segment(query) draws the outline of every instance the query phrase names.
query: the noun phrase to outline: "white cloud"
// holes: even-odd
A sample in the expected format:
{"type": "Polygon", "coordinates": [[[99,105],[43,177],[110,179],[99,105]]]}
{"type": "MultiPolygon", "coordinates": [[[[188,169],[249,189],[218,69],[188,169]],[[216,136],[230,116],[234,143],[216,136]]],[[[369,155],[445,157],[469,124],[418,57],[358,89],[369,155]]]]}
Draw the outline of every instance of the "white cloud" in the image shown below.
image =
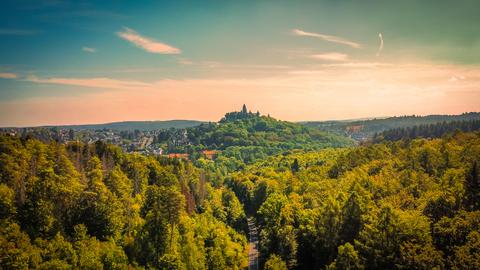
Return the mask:
{"type": "Polygon", "coordinates": [[[17,74],[11,73],[0,73],[0,78],[7,79],[16,79],[18,77],[17,74]]]}
{"type": "Polygon", "coordinates": [[[382,51],[384,46],[384,42],[382,33],[379,33],[378,36],[380,40],[380,44],[376,54],[377,58],[378,57],[382,51]]]}
{"type": "Polygon", "coordinates": [[[341,37],[323,34],[320,33],[308,32],[298,29],[293,29],[292,32],[294,35],[301,36],[315,37],[326,41],[345,45],[349,46],[353,48],[360,48],[361,46],[360,44],[350,40],[341,37]]]}
{"type": "Polygon", "coordinates": [[[465,76],[461,75],[459,76],[451,76],[448,81],[451,82],[456,82],[461,80],[465,80],[466,79],[465,76]]]}
{"type": "Polygon", "coordinates": [[[312,55],[311,57],[318,60],[335,61],[345,61],[348,59],[348,55],[347,54],[332,52],[331,53],[319,54],[312,55]]]}
{"type": "Polygon", "coordinates": [[[121,38],[126,40],[132,43],[138,47],[143,49],[148,52],[152,53],[163,54],[180,54],[181,50],[164,43],[155,40],[147,37],[142,36],[138,33],[130,28],[124,28],[124,30],[116,33],[121,38]]]}
{"type": "Polygon", "coordinates": [[[84,51],[90,53],[95,53],[97,50],[95,48],[89,47],[82,47],[82,51],[84,51]]]}

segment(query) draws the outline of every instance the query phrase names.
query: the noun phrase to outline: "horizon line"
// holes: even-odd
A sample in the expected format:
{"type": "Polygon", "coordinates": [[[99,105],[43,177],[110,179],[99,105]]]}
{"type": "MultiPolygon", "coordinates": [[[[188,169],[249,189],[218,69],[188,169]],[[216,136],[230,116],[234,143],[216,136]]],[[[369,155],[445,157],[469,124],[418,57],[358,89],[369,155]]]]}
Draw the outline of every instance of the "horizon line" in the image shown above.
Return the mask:
{"type": "MultiPolygon", "coordinates": [[[[158,120],[126,120],[106,122],[91,123],[69,124],[58,124],[22,125],[16,126],[10,125],[6,126],[0,125],[0,129],[6,129],[13,128],[11,129],[34,128],[70,127],[83,126],[87,126],[104,125],[122,123],[129,123],[152,122],[161,122],[184,121],[191,121],[205,123],[217,123],[221,120],[214,121],[210,120],[188,119],[170,119],[162,120],[156,119],[158,120]]],[[[416,117],[439,116],[457,116],[467,114],[473,114],[475,113],[480,114],[480,111],[467,111],[457,114],[441,114],[437,113],[431,114],[405,114],[401,115],[379,116],[364,117],[340,119],[313,120],[305,120],[293,121],[283,120],[278,118],[272,117],[278,120],[295,123],[322,122],[345,122],[364,121],[380,119],[385,119],[399,117],[418,116],[416,117]]],[[[271,114],[261,114],[261,116],[266,116],[271,114]]]]}

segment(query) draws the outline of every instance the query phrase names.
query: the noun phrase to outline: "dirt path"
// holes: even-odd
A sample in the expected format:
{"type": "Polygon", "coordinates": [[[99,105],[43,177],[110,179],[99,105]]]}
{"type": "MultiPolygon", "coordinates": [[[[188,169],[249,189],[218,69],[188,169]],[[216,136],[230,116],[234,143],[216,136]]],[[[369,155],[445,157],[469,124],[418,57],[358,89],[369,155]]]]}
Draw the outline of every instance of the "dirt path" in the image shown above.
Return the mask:
{"type": "Polygon", "coordinates": [[[248,219],[249,239],[249,270],[258,270],[258,232],[253,218],[249,217],[248,219]]]}

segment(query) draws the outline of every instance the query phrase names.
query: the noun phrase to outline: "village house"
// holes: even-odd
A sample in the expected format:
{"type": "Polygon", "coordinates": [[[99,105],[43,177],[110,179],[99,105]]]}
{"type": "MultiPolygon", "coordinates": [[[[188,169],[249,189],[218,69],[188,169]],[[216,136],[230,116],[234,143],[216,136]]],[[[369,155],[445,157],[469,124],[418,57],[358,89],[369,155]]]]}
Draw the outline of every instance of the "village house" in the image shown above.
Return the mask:
{"type": "Polygon", "coordinates": [[[217,155],[217,151],[215,150],[204,150],[202,151],[201,152],[201,153],[204,158],[210,159],[214,159],[217,155]]]}

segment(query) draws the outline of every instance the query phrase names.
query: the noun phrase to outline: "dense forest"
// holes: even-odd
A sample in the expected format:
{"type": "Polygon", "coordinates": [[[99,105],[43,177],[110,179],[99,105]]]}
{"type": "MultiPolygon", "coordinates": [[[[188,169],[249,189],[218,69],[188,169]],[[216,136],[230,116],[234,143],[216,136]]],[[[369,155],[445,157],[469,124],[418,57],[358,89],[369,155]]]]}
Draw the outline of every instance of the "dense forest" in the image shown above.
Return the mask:
{"type": "Polygon", "coordinates": [[[424,126],[446,122],[467,121],[480,120],[480,113],[476,112],[471,112],[458,115],[438,115],[416,116],[417,115],[391,117],[362,120],[333,121],[313,122],[303,122],[302,124],[308,127],[315,128],[322,131],[331,132],[342,135],[346,135],[354,139],[362,141],[370,139],[373,136],[384,131],[394,129],[400,129],[415,126],[424,126]]]}
{"type": "Polygon", "coordinates": [[[248,265],[248,234],[247,217],[252,218],[258,226],[261,269],[480,269],[480,134],[461,127],[472,126],[477,122],[446,123],[417,127],[417,132],[391,139],[384,133],[382,138],[355,146],[349,139],[294,124],[244,110],[227,114],[219,123],[210,123],[186,129],[164,130],[159,140],[171,144],[172,151],[179,150],[192,153],[190,160],[126,153],[116,146],[100,141],[94,143],[42,141],[32,136],[0,135],[0,269],[246,269],[248,265]],[[193,155],[203,149],[219,150],[219,155],[211,159],[193,155]]]}
{"type": "Polygon", "coordinates": [[[458,130],[459,131],[467,132],[476,131],[480,129],[480,120],[472,120],[468,121],[463,121],[443,122],[434,124],[424,125],[418,125],[400,128],[390,129],[374,135],[373,138],[374,141],[378,141],[387,140],[392,141],[404,139],[425,138],[438,138],[443,136],[448,133],[451,133],[458,130]]]}
{"type": "Polygon", "coordinates": [[[480,153],[480,133],[458,133],[451,136],[432,140],[419,139],[407,141],[389,142],[348,149],[332,149],[315,152],[276,156],[250,166],[244,171],[233,174],[227,181],[245,207],[247,214],[255,216],[260,226],[260,249],[266,269],[281,269],[266,266],[282,264],[289,269],[480,269],[480,191],[479,163],[480,153]]]}
{"type": "Polygon", "coordinates": [[[34,139],[23,140],[9,136],[0,136],[0,143],[0,224],[0,268],[5,269],[127,269],[148,267],[162,269],[243,269],[247,264],[247,244],[244,232],[245,216],[242,206],[232,191],[220,186],[213,186],[208,179],[208,175],[186,162],[122,153],[119,148],[99,142],[91,145],[75,144],[64,145],[53,142],[46,144],[34,139]]]}

